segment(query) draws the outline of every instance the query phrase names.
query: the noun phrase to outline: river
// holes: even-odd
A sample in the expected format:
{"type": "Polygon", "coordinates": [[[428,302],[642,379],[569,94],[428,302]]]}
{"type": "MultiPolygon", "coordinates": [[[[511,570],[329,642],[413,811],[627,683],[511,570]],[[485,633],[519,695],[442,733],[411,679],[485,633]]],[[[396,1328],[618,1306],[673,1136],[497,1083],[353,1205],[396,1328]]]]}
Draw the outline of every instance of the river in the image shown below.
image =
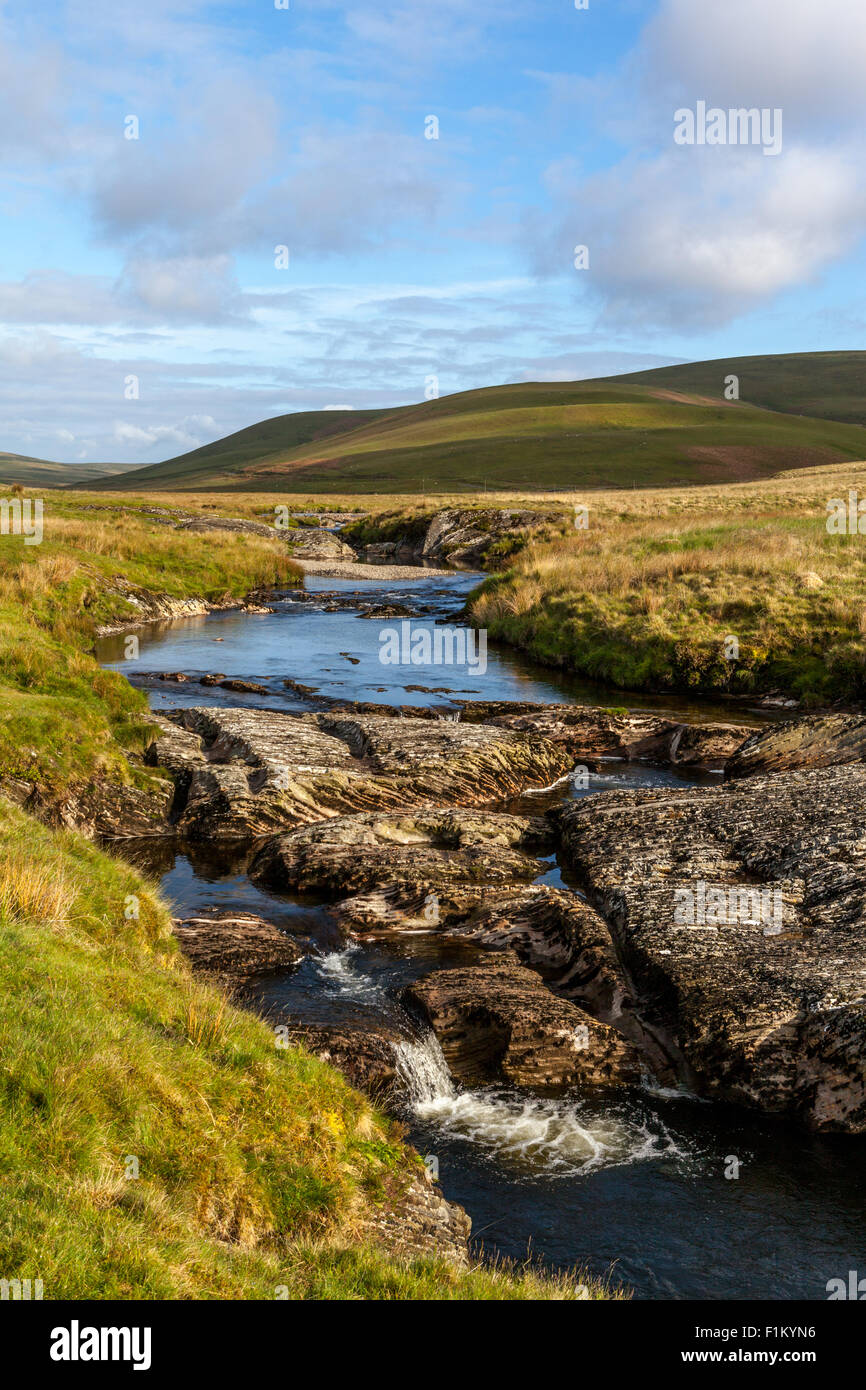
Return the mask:
{"type": "MultiPolygon", "coordinates": [[[[826,1280],[862,1266],[866,1203],[862,1187],[866,1139],[810,1135],[782,1121],[645,1085],[604,1101],[568,1094],[552,1098],[499,1088],[464,1089],[453,1084],[432,1034],[400,1049],[404,1115],[413,1144],[437,1166],[442,1191],[470,1212],[475,1243],[489,1254],[535,1259],[557,1269],[578,1267],[628,1285],[639,1299],[826,1298],[826,1280]]],[[[282,685],[287,678],[327,697],[449,709],[455,699],[572,701],[675,713],[681,719],[761,722],[766,713],[680,699],[628,696],[536,667],[508,648],[489,648],[485,672],[454,666],[386,666],[379,661],[382,629],[398,627],[404,617],[363,617],[370,603],[398,604],[411,612],[412,629],[455,614],[478,575],[424,576],[401,582],[307,578],[306,593],[275,596],[272,614],[229,612],[153,626],[139,633],[139,659],[125,660],[123,637],[103,638],[96,649],[100,660],[147,689],[154,709],[218,703],[302,712],[314,708],[305,692],[282,685]],[[214,673],[263,684],[272,693],[265,696],[159,680],[159,672],[214,673]]],[[[433,930],[344,946],[324,903],[260,892],[226,851],[152,844],[135,848],[136,861],[156,874],[180,916],[214,905],[256,911],[309,941],[312,952],[295,971],[263,981],[257,1000],[264,1014],[313,1022],[394,1019],[399,991],[407,982],[434,969],[470,962],[477,948],[450,942],[433,930]]],[[[666,770],[616,763],[581,787],[530,798],[508,808],[538,813],[562,795],[591,796],[609,787],[695,783],[666,770]]],[[[540,881],[571,888],[567,872],[552,855],[540,881]]]]}

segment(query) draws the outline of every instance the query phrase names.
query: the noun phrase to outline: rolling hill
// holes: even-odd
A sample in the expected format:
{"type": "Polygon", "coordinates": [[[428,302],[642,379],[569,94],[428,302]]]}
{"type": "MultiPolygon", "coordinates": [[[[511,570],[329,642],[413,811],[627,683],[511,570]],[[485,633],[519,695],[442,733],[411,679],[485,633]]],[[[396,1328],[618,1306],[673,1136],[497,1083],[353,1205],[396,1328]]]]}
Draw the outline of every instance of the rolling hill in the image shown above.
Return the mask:
{"type": "Polygon", "coordinates": [[[866,458],[866,353],[821,353],[719,360],[589,381],[517,384],[480,389],[393,410],[297,413],[269,419],[184,455],[91,484],[96,489],[245,491],[342,493],[477,490],[485,486],[516,489],[674,485],[750,480],[794,468],[866,458]],[[741,401],[724,400],[724,378],[733,373],[739,376],[741,401]]]}
{"type": "Polygon", "coordinates": [[[29,487],[55,488],[60,487],[86,487],[109,474],[115,476],[119,470],[128,471],[135,465],[119,464],[95,464],[85,465],[60,463],[33,457],[0,451],[0,492],[4,486],[19,484],[29,487]]]}

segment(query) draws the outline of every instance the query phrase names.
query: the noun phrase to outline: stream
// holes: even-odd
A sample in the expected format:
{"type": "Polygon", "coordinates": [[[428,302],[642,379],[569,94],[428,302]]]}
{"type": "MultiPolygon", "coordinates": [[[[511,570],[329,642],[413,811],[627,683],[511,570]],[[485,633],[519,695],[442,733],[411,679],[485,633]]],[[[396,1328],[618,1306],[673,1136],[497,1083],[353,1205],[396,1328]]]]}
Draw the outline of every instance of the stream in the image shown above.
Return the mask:
{"type": "MultiPolygon", "coordinates": [[[[648,1299],[826,1298],[826,1280],[862,1266],[866,1204],[862,1184],[866,1139],[812,1135],[789,1124],[647,1084],[603,1100],[568,1094],[551,1097],[500,1087],[464,1088],[452,1082],[437,1042],[431,1033],[397,1047],[403,1111],[411,1142],[436,1165],[443,1194],[468,1209],[476,1245],[486,1252],[614,1278],[648,1299]],[[727,1177],[733,1156],[739,1161],[739,1177],[727,1177]]],[[[436,705],[446,714],[458,699],[567,701],[668,713],[682,719],[763,723],[768,713],[714,702],[626,695],[534,666],[517,652],[490,644],[485,671],[447,665],[389,666],[380,663],[380,632],[410,620],[413,629],[454,617],[479,575],[426,576],[421,569],[416,580],[307,578],[304,594],[291,590],[273,597],[273,613],[225,612],[141,629],[139,659],[125,660],[123,636],[100,638],[97,657],[147,690],[153,709],[217,703],[302,712],[316,708],[306,690],[282,685],[287,678],[326,697],[401,705],[436,705]],[[159,679],[159,672],[194,676],[214,672],[263,685],[270,694],[246,694],[159,679]],[[376,604],[400,605],[410,616],[363,616],[376,604]]],[[[480,948],[430,931],[407,932],[345,946],[324,902],[262,892],[247,879],[244,859],[207,846],[183,849],[157,842],[135,846],[135,862],[157,877],[179,916],[212,906],[254,911],[307,940],[312,951],[293,972],[263,979],[255,1002],[271,1021],[393,1023],[401,1011],[396,997],[408,982],[436,969],[472,963],[480,948]]],[[[565,796],[591,796],[612,787],[717,783],[717,777],[619,762],[589,776],[588,786],[564,786],[502,808],[536,815],[565,796]]],[[[556,856],[549,856],[541,882],[576,891],[556,856]]]]}

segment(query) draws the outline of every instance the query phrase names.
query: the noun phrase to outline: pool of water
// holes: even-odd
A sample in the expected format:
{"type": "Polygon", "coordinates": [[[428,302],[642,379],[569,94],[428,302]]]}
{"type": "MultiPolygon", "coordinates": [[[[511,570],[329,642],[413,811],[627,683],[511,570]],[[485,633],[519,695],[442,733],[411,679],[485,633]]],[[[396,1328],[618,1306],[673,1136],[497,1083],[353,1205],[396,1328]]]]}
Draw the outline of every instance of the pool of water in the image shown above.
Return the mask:
{"type": "Polygon", "coordinates": [[[301,710],[311,706],[298,692],[282,685],[287,678],[314,688],[317,694],[331,698],[401,705],[446,707],[467,699],[543,702],[571,701],[654,710],[662,708],[686,719],[713,718],[752,722],[767,715],[721,702],[699,706],[677,698],[630,695],[538,667],[506,647],[488,642],[485,671],[463,664],[416,663],[397,667],[382,662],[389,632],[400,631],[402,622],[410,622],[412,635],[443,625],[458,629],[465,627],[455,616],[482,575],[460,573],[401,582],[307,577],[305,599],[291,593],[273,598],[274,613],[254,614],[232,611],[152,625],[138,633],[139,654],[134,660],[124,656],[125,638],[115,635],[98,640],[97,659],[148,688],[154,709],[206,703],[301,710]],[[160,682],[153,673],[180,672],[192,676],[215,673],[263,684],[270,692],[267,697],[229,692],[216,687],[160,682]],[[384,602],[417,610],[417,617],[361,617],[373,604],[384,602]]]}
{"type": "MultiPolygon", "coordinates": [[[[465,1088],[452,1083],[435,1040],[403,1012],[398,996],[405,985],[434,969],[471,963],[480,948],[425,931],[347,945],[323,901],[263,893],[248,881],[246,856],[206,847],[184,849],[154,844],[133,851],[183,914],[214,905],[260,912],[305,941],[310,952],[297,970],[267,979],[257,992],[257,1006],[270,1017],[309,1022],[387,1023],[405,1035],[399,1060],[404,1114],[413,1143],[437,1165],[443,1192],[469,1210],[476,1244],[488,1251],[522,1259],[529,1255],[555,1268],[580,1267],[629,1285],[640,1299],[826,1298],[826,1282],[864,1265],[866,1139],[812,1136],[786,1123],[655,1087],[651,1082],[607,1097],[541,1096],[501,1087],[465,1088]]],[[[572,700],[671,711],[686,719],[732,718],[730,706],[622,696],[536,668],[505,648],[490,649],[485,674],[441,666],[406,669],[383,667],[378,658],[380,630],[401,620],[363,618],[366,604],[384,599],[420,610],[412,624],[449,619],[477,577],[459,575],[384,585],[379,581],[309,580],[314,600],[279,599],[271,615],[228,613],[148,629],[141,634],[139,660],[124,660],[122,637],[102,640],[99,658],[132,676],[145,671],[217,672],[266,684],[274,696],[244,697],[217,689],[144,680],[155,708],[222,701],[286,709],[309,709],[309,701],[281,684],[290,677],[330,696],[404,704],[449,704],[453,699],[572,700]]],[[[513,803],[509,809],[539,813],[563,796],[588,796],[619,786],[674,785],[717,778],[611,762],[590,773],[588,786],[566,786],[513,803]]],[[[538,881],[575,890],[567,870],[551,854],[538,881]]]]}

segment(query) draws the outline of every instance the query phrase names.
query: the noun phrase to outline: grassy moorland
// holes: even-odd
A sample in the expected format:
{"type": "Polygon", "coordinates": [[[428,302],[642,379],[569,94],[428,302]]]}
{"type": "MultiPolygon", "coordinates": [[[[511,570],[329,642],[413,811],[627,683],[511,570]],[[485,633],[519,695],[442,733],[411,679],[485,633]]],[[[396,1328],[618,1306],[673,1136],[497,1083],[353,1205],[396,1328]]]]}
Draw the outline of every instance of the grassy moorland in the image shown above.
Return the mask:
{"type": "Polygon", "coordinates": [[[763,478],[790,469],[858,459],[866,456],[866,435],[861,386],[864,354],[817,353],[692,364],[649,373],[587,381],[512,384],[465,392],[391,410],[301,412],[268,419],[183,455],[93,484],[98,490],[197,491],[355,493],[450,492],[468,494],[483,489],[665,487],[763,478]],[[741,400],[728,402],[724,395],[726,377],[740,369],[741,400]]]}
{"type": "MultiPolygon", "coordinates": [[[[404,1261],[373,1246],[364,1238],[365,1224],[385,1205],[394,1206],[420,1165],[394,1124],[346,1084],[337,1072],[298,1048],[280,1048],[266,1024],[190,974],[171,935],[169,910],[154,884],[74,831],[53,829],[0,798],[0,1278],[42,1280],[45,1298],[577,1299],[619,1296],[588,1279],[544,1276],[529,1268],[475,1266],[462,1272],[439,1260],[404,1261]]],[[[294,573],[281,542],[249,535],[180,533],[135,509],[94,513],[85,498],[70,496],[47,503],[43,543],[30,548],[14,535],[0,540],[0,778],[27,778],[56,794],[99,773],[121,781],[151,773],[128,766],[123,752],[143,739],[144,700],[118,674],[101,671],[89,651],[96,625],[134,613],[118,580],[174,596],[221,598],[294,573]]]]}
{"type": "Polygon", "coordinates": [[[864,393],[864,353],[860,351],[827,352],[735,357],[648,370],[610,379],[625,384],[639,384],[702,396],[716,396],[719,382],[732,373],[738,377],[741,399],[768,410],[852,423],[866,424],[866,397],[864,393]]]}
{"type": "Polygon", "coordinates": [[[811,702],[866,698],[866,536],[827,534],[828,500],[847,497],[851,486],[866,500],[866,463],[793,472],[766,482],[650,493],[629,491],[574,494],[569,501],[588,507],[588,529],[569,524],[556,539],[527,547],[507,572],[488,579],[471,604],[472,620],[496,638],[519,646],[541,663],[557,666],[627,689],[745,693],[779,690],[811,702]],[[725,641],[737,638],[739,658],[726,659],[725,641]]]}

